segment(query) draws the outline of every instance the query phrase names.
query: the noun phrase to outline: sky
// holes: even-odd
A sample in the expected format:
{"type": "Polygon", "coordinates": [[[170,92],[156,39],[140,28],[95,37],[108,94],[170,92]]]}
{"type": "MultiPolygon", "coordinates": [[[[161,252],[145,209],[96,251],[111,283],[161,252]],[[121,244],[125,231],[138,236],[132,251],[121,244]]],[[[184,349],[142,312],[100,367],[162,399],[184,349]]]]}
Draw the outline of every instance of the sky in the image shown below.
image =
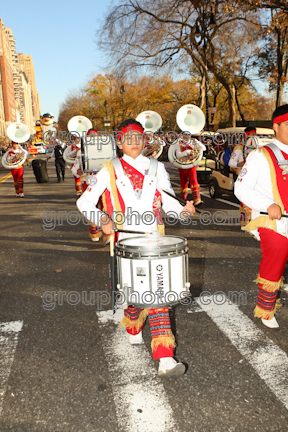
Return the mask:
{"type": "Polygon", "coordinates": [[[26,1],[20,0],[1,1],[0,15],[6,27],[11,27],[16,41],[16,50],[24,54],[31,55],[34,63],[36,87],[40,95],[41,112],[52,112],[57,120],[60,106],[70,92],[77,91],[86,83],[91,74],[104,73],[103,67],[105,66],[101,60],[103,56],[96,46],[96,32],[109,9],[109,0],[70,0],[66,2],[62,0],[45,2],[30,0],[26,1]]]}
{"type": "MultiPolygon", "coordinates": [[[[100,28],[106,14],[110,8],[111,0],[71,0],[67,1],[59,0],[52,0],[45,2],[30,0],[26,1],[20,0],[2,1],[0,12],[5,27],[11,27],[16,40],[16,51],[32,55],[35,72],[36,87],[40,95],[41,112],[51,112],[58,120],[59,108],[69,93],[77,92],[88,80],[90,76],[100,73],[105,74],[105,65],[103,61],[103,54],[96,45],[96,31],[100,28]]],[[[256,83],[257,90],[267,96],[267,85],[261,82],[256,83]]],[[[287,93],[283,98],[287,99],[287,93]]]]}

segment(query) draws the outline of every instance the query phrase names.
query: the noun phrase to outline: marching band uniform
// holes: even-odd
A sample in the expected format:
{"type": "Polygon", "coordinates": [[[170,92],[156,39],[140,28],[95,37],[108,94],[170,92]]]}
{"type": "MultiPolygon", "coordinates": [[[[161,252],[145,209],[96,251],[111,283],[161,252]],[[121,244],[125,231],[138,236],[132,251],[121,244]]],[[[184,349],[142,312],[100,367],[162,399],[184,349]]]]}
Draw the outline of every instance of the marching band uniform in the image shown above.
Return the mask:
{"type": "Polygon", "coordinates": [[[229,164],[230,169],[238,175],[239,175],[240,171],[241,171],[241,167],[237,166],[240,165],[238,164],[244,161],[243,152],[243,145],[241,144],[237,145],[235,145],[231,156],[229,162],[228,166],[229,164]]]}
{"type": "MultiPolygon", "coordinates": [[[[202,202],[200,194],[200,186],[198,182],[197,175],[196,166],[188,169],[184,169],[178,168],[180,178],[181,194],[182,199],[186,200],[188,195],[189,190],[188,185],[190,181],[190,184],[194,205],[198,205],[202,202]]],[[[175,152],[177,159],[185,156],[189,156],[191,153],[191,145],[182,143],[180,139],[175,145],[175,152]]]]}
{"type": "MultiPolygon", "coordinates": [[[[248,207],[252,208],[252,221],[246,226],[245,230],[253,234],[260,242],[262,253],[262,259],[260,263],[259,275],[255,281],[259,287],[257,304],[254,313],[256,317],[262,318],[262,322],[269,327],[278,327],[277,321],[273,318],[278,305],[276,302],[278,290],[283,284],[282,278],[288,255],[288,232],[287,219],[285,218],[271,220],[268,216],[261,215],[260,211],[267,211],[269,206],[276,203],[281,208],[282,214],[288,212],[288,178],[287,169],[282,171],[278,164],[273,151],[268,147],[262,147],[250,153],[245,163],[235,184],[235,194],[239,200],[245,203],[248,207]],[[266,320],[273,320],[275,324],[269,324],[266,320]]],[[[284,158],[288,161],[288,146],[274,138],[274,143],[281,151],[284,158]]]]}
{"type": "MultiPolygon", "coordinates": [[[[239,163],[244,162],[244,148],[242,144],[239,144],[234,147],[232,154],[229,161],[229,165],[230,169],[238,175],[239,175],[240,171],[241,171],[242,167],[239,167],[239,163]]],[[[247,224],[251,219],[251,210],[252,209],[247,206],[241,201],[239,211],[240,209],[240,222],[241,230],[245,231],[245,227],[247,224]]]]}
{"type": "MultiPolygon", "coordinates": [[[[78,176],[74,174],[75,170],[73,170],[73,168],[75,164],[74,163],[71,167],[71,171],[74,176],[75,184],[75,188],[77,196],[81,196],[82,192],[81,180],[81,176],[78,176]]],[[[77,153],[80,149],[81,145],[79,142],[79,144],[75,144],[71,145],[68,147],[67,156],[71,158],[76,158],[77,153]]],[[[77,169],[80,167],[79,163],[77,169]]],[[[77,174],[77,170],[76,171],[77,174]]]]}
{"type": "MultiPolygon", "coordinates": [[[[173,191],[166,171],[163,164],[154,159],[149,160],[141,154],[135,159],[126,154],[121,158],[117,159],[114,166],[112,161],[104,164],[102,168],[96,176],[97,183],[90,186],[77,202],[78,209],[88,215],[94,212],[99,218],[101,211],[95,208],[102,194],[103,209],[111,215],[113,211],[121,213],[121,222],[116,216],[116,221],[118,228],[128,229],[136,231],[148,231],[153,235],[164,234],[164,226],[161,216],[161,201],[165,212],[173,211],[180,215],[183,208],[178,202],[164,193],[160,193],[160,189],[173,191]],[[137,222],[135,214],[140,215],[148,211],[153,211],[156,220],[150,225],[144,224],[141,217],[137,222]],[[151,167],[156,164],[156,171],[151,167]],[[125,215],[124,222],[122,216],[125,215]],[[130,219],[128,214],[132,215],[130,219]]],[[[176,362],[173,358],[173,349],[175,345],[175,340],[171,330],[168,308],[145,309],[129,306],[124,312],[124,317],[120,324],[126,328],[131,344],[137,344],[142,342],[142,329],[148,315],[152,339],[151,345],[154,359],[160,359],[158,375],[168,375],[172,368],[177,369],[179,374],[184,373],[185,365],[176,362]]],[[[136,236],[132,234],[117,233],[119,239],[136,236]]]]}
{"type": "MultiPolygon", "coordinates": [[[[24,197],[23,189],[24,183],[23,174],[24,176],[24,168],[25,167],[21,166],[18,168],[14,168],[10,170],[13,177],[15,190],[16,194],[16,197],[24,197]]],[[[12,162],[16,155],[18,155],[22,152],[23,152],[28,154],[29,153],[18,144],[18,148],[14,149],[14,148],[8,151],[7,162],[12,162]]]]}
{"type": "MultiPolygon", "coordinates": [[[[80,183],[80,188],[82,192],[82,186],[83,188],[83,192],[85,192],[88,186],[92,185],[96,182],[95,173],[91,172],[84,172],[81,176],[77,174],[78,169],[81,169],[79,161],[79,158],[76,158],[75,163],[71,166],[71,171],[74,176],[74,178],[77,179],[77,183],[80,183]]],[[[99,240],[102,235],[102,231],[98,229],[96,224],[90,223],[89,226],[89,237],[90,237],[92,241],[99,241],[99,240]]],[[[108,240],[107,239],[104,235],[104,241],[108,240]]],[[[100,197],[100,202],[102,201],[102,197],[100,197]]],[[[76,180],[75,181],[76,184],[76,180]]]]}

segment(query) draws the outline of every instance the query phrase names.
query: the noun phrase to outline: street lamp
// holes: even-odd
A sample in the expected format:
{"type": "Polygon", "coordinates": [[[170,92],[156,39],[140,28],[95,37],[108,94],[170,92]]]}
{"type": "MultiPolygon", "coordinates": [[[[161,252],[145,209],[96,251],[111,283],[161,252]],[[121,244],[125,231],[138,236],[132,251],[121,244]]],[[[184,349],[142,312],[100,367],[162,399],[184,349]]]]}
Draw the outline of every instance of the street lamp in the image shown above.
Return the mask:
{"type": "Polygon", "coordinates": [[[122,96],[122,121],[124,121],[124,96],[125,88],[123,84],[122,84],[120,88],[120,93],[122,96]]]}
{"type": "Polygon", "coordinates": [[[210,128],[209,119],[209,112],[208,89],[208,79],[207,56],[207,45],[208,43],[207,32],[209,28],[212,29],[216,27],[216,23],[215,18],[213,13],[202,12],[200,16],[202,20],[196,22],[195,31],[195,37],[200,37],[201,39],[199,43],[200,45],[203,40],[204,55],[205,69],[205,94],[206,116],[206,125],[208,132],[210,128]]]}

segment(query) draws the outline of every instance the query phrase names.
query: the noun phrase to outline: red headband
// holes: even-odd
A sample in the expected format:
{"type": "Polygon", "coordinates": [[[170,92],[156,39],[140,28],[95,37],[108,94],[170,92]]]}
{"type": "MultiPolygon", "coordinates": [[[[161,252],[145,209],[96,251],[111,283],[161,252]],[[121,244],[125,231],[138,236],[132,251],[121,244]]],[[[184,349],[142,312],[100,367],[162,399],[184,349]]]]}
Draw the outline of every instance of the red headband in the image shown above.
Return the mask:
{"type": "Polygon", "coordinates": [[[253,133],[256,133],[256,128],[255,130],[251,130],[246,132],[246,135],[249,135],[253,133]]]}
{"type": "Polygon", "coordinates": [[[96,130],[92,128],[87,131],[87,135],[88,137],[91,133],[92,135],[92,131],[94,134],[98,134],[97,130],[96,130]]]}
{"type": "Polygon", "coordinates": [[[135,124],[130,124],[128,125],[123,127],[118,131],[117,136],[117,141],[121,141],[122,136],[126,133],[128,132],[128,134],[134,132],[140,132],[142,135],[144,131],[143,127],[135,124]]]}
{"type": "Polygon", "coordinates": [[[280,124],[281,122],[288,121],[288,112],[284,114],[279,116],[275,117],[273,121],[273,125],[275,123],[280,124]]]}

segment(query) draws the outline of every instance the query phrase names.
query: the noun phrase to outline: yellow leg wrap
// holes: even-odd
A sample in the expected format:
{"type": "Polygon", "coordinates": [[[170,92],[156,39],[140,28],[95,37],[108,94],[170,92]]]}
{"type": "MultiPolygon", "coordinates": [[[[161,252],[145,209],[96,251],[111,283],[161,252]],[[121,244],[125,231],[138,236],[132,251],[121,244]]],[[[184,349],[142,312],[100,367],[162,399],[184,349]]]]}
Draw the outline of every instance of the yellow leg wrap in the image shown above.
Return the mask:
{"type": "Polygon", "coordinates": [[[261,318],[269,320],[273,318],[277,310],[282,307],[282,304],[280,303],[280,299],[277,299],[275,306],[273,310],[269,312],[264,310],[257,305],[254,310],[254,316],[258,318],[261,318]]]}
{"type": "Polygon", "coordinates": [[[148,315],[148,309],[143,309],[140,314],[138,320],[135,321],[131,321],[128,317],[124,316],[119,325],[122,326],[123,326],[127,329],[130,329],[135,328],[137,332],[141,328],[148,315]]]}
{"type": "Polygon", "coordinates": [[[254,281],[256,283],[264,284],[263,285],[263,289],[268,292],[274,292],[278,290],[279,290],[279,288],[283,286],[283,277],[281,277],[279,281],[276,282],[270,281],[260,277],[259,273],[257,277],[254,281]]]}
{"type": "Polygon", "coordinates": [[[162,336],[155,338],[152,339],[151,345],[152,351],[158,347],[160,345],[161,345],[166,348],[170,348],[172,346],[174,349],[176,346],[176,344],[174,336],[171,332],[168,336],[168,333],[167,336],[162,336]]]}

